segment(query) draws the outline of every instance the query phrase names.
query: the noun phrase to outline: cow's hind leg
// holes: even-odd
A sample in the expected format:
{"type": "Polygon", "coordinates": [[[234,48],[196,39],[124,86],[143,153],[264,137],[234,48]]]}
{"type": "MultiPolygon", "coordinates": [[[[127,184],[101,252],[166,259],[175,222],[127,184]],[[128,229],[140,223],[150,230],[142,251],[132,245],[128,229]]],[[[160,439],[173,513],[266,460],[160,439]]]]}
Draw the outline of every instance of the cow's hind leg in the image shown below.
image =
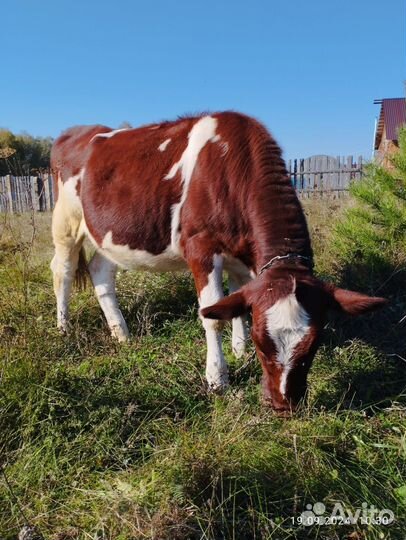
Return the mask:
{"type": "Polygon", "coordinates": [[[96,252],[89,264],[89,271],[98,301],[105,316],[111,332],[112,336],[120,341],[124,341],[128,338],[129,334],[127,326],[117,302],[115,286],[115,281],[117,268],[115,264],[105,258],[98,252],[96,252]]]}
{"type": "MultiPolygon", "coordinates": [[[[195,240],[189,242],[188,249],[186,249],[186,258],[189,266],[193,274],[197,291],[200,308],[206,307],[219,301],[223,296],[222,280],[223,262],[223,256],[205,251],[207,247],[203,241],[195,240]]],[[[222,337],[223,321],[209,319],[201,317],[202,322],[206,335],[207,348],[206,377],[208,384],[210,390],[220,392],[224,390],[228,385],[228,371],[227,366],[222,349],[222,337]]]]}
{"type": "Polygon", "coordinates": [[[55,253],[51,263],[51,267],[53,274],[53,279],[54,291],[57,303],[57,326],[63,332],[68,331],[69,311],[69,298],[77,270],[83,242],[83,235],[80,231],[81,216],[73,214],[68,216],[65,207],[58,201],[54,210],[52,222],[52,231],[55,253]]]}
{"type": "MultiPolygon", "coordinates": [[[[235,356],[239,359],[245,352],[248,335],[246,315],[241,316],[232,319],[232,349],[235,356]]],[[[237,290],[247,282],[247,279],[244,279],[236,273],[228,270],[229,281],[228,279],[229,287],[229,293],[231,294],[237,290]]]]}

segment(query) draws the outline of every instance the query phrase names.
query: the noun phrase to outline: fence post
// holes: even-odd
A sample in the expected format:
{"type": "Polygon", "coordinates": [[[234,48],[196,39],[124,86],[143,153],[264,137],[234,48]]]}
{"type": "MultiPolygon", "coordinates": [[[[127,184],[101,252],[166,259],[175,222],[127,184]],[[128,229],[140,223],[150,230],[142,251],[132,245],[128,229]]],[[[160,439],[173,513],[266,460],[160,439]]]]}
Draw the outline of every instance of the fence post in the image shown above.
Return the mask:
{"type": "Polygon", "coordinates": [[[42,178],[44,194],[45,198],[45,210],[50,210],[50,192],[48,179],[46,174],[42,178]]]}
{"type": "Polygon", "coordinates": [[[40,212],[44,212],[46,208],[45,196],[44,191],[44,187],[42,179],[39,175],[36,179],[38,198],[39,210],[40,212]]]}
{"type": "Polygon", "coordinates": [[[50,199],[50,210],[53,210],[55,202],[54,197],[54,189],[53,178],[51,174],[49,173],[47,173],[48,183],[49,183],[50,199]]]}
{"type": "Polygon", "coordinates": [[[33,212],[38,210],[37,205],[37,201],[38,199],[36,194],[35,185],[35,177],[31,176],[29,178],[29,184],[31,203],[32,208],[33,212]]]}
{"type": "Polygon", "coordinates": [[[362,156],[359,156],[358,159],[358,170],[359,168],[358,176],[357,174],[359,181],[362,178],[363,174],[363,160],[362,156]]]}
{"type": "Polygon", "coordinates": [[[12,213],[13,213],[13,199],[12,192],[11,179],[11,175],[6,175],[5,180],[5,184],[7,195],[8,202],[9,208],[9,212],[12,213]]]}

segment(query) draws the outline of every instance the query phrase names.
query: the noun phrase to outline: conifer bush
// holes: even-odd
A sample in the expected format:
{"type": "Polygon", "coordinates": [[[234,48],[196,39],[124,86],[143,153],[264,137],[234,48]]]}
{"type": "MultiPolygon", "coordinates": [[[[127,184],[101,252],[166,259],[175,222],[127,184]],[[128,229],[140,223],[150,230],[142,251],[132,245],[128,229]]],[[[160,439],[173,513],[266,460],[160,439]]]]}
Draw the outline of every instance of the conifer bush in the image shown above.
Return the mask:
{"type": "Polygon", "coordinates": [[[333,244],[338,264],[351,267],[353,276],[357,274],[360,279],[382,279],[389,270],[397,274],[403,274],[406,269],[406,127],[400,130],[399,137],[399,152],[389,158],[390,166],[386,167],[373,162],[367,166],[366,173],[361,181],[352,184],[350,191],[353,198],[353,203],[336,226],[333,235],[333,244]]]}

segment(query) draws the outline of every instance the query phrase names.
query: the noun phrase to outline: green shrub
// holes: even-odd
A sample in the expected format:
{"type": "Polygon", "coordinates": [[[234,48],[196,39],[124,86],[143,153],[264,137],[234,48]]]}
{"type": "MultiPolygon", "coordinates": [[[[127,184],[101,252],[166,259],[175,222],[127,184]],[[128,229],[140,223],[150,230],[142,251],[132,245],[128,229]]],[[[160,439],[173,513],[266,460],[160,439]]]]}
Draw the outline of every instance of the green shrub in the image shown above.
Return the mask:
{"type": "Polygon", "coordinates": [[[362,181],[354,183],[351,187],[351,193],[355,204],[346,211],[342,220],[336,225],[333,237],[333,246],[340,264],[352,265],[356,272],[365,283],[365,278],[380,278],[390,270],[397,272],[405,268],[406,258],[406,128],[402,128],[399,135],[399,152],[390,158],[391,168],[386,168],[376,163],[370,163],[367,167],[366,173],[362,181]]]}

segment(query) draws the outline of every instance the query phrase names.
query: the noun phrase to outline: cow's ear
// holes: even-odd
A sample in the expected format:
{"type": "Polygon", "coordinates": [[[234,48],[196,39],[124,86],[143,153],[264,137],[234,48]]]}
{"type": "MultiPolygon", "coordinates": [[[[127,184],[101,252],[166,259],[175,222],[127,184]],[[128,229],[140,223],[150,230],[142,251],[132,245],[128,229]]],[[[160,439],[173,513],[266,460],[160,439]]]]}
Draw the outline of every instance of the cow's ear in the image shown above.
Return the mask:
{"type": "Polygon", "coordinates": [[[329,295],[330,301],[329,303],[331,308],[342,311],[350,315],[356,316],[373,311],[382,307],[388,303],[387,299],[380,297],[373,297],[353,291],[336,287],[331,284],[326,284],[326,289],[329,295]]]}
{"type": "Polygon", "coordinates": [[[242,315],[248,311],[249,307],[247,303],[243,292],[240,290],[226,297],[225,297],[215,304],[201,309],[200,312],[203,317],[211,319],[225,320],[229,320],[242,315]]]}

